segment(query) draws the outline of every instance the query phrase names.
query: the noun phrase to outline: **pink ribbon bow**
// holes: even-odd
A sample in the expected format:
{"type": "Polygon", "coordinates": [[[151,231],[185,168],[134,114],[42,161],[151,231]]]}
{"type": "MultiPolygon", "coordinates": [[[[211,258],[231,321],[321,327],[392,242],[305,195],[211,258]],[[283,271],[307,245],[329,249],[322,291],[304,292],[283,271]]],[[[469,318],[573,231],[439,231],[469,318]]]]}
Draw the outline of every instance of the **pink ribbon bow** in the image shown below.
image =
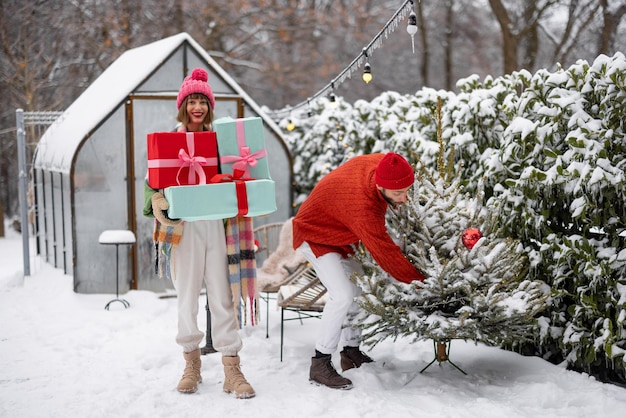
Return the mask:
{"type": "Polygon", "coordinates": [[[188,178],[188,184],[190,185],[195,184],[195,175],[197,174],[199,181],[197,184],[206,184],[206,175],[202,167],[208,164],[207,158],[200,156],[194,156],[195,151],[193,141],[188,142],[188,146],[190,153],[187,153],[182,147],[179,151],[178,157],[181,164],[177,174],[177,182],[181,171],[185,167],[189,167],[188,178]]]}
{"type": "Polygon", "coordinates": [[[250,148],[246,146],[239,147],[240,152],[239,156],[234,155],[230,155],[221,157],[221,163],[233,163],[232,168],[244,171],[245,174],[249,176],[250,171],[250,167],[255,167],[259,159],[267,156],[267,153],[265,149],[262,149],[252,153],[250,153],[250,148]]]}

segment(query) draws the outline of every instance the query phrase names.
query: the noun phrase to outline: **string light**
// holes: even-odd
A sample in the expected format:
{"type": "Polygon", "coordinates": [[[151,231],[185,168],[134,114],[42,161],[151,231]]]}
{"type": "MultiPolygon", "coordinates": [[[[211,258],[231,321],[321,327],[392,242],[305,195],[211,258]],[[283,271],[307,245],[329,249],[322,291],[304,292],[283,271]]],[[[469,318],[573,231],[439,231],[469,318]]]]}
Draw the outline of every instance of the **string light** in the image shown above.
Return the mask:
{"type": "Polygon", "coordinates": [[[291,111],[287,122],[287,123],[285,127],[286,130],[290,132],[294,130],[295,129],[295,125],[292,120],[291,115],[291,111]]]}
{"type": "Polygon", "coordinates": [[[415,52],[414,41],[414,36],[417,32],[418,29],[416,15],[414,11],[411,11],[409,15],[408,22],[407,31],[408,33],[411,37],[412,46],[412,50],[413,54],[415,52]]]}
{"type": "Polygon", "coordinates": [[[311,98],[307,98],[307,117],[311,118],[313,116],[313,112],[311,108],[310,103],[311,98]]]}
{"type": "MultiPolygon", "coordinates": [[[[328,94],[328,90],[334,90],[334,82],[338,85],[342,84],[346,79],[351,77],[356,68],[364,64],[364,51],[368,50],[371,52],[382,45],[381,37],[384,35],[386,39],[396,28],[400,20],[410,13],[415,17],[414,8],[414,0],[404,0],[401,6],[384,26],[381,30],[349,65],[333,80],[332,87],[330,83],[325,86],[314,95],[308,98],[307,101],[300,103],[292,107],[288,105],[288,110],[283,109],[274,111],[267,111],[268,116],[275,120],[279,120],[283,118],[285,114],[309,104],[309,101],[328,94]]],[[[407,31],[416,31],[411,35],[413,40],[413,36],[418,31],[415,23],[410,30],[407,26],[407,31]]],[[[335,96],[333,91],[333,93],[329,97],[335,96]]],[[[408,25],[412,26],[410,20],[408,25]]],[[[413,53],[414,51],[414,43],[413,45],[413,53]]],[[[371,73],[371,65],[370,67],[370,75],[371,73]]]]}
{"type": "Polygon", "coordinates": [[[336,101],[336,96],[334,92],[334,79],[331,83],[331,91],[329,95],[329,105],[331,109],[336,109],[338,106],[337,99],[336,101]]]}
{"type": "Polygon", "coordinates": [[[330,93],[329,98],[330,103],[330,107],[333,109],[335,109],[338,107],[338,103],[337,103],[335,94],[334,93],[330,93]]]}
{"type": "Polygon", "coordinates": [[[366,49],[362,50],[366,60],[364,67],[364,70],[362,76],[362,80],[367,84],[369,84],[373,78],[373,76],[371,72],[371,67],[368,60],[367,61],[368,56],[367,51],[366,49]]]}
{"type": "Polygon", "coordinates": [[[373,78],[373,76],[371,72],[371,67],[369,63],[366,63],[364,67],[364,71],[362,77],[363,81],[367,84],[370,83],[373,78]]]}

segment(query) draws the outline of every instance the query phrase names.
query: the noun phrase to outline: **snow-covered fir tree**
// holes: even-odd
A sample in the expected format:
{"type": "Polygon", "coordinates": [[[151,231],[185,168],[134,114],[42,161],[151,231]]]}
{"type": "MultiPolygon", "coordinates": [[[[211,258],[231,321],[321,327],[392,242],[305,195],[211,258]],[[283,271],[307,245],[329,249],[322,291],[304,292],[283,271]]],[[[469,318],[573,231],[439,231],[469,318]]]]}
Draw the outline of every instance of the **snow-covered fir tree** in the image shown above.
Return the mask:
{"type": "MultiPolygon", "coordinates": [[[[536,315],[548,306],[550,288],[544,282],[528,278],[528,262],[518,241],[498,236],[496,211],[483,207],[482,193],[472,196],[464,194],[458,175],[453,174],[451,158],[446,165],[440,157],[437,172],[432,176],[424,166],[420,167],[410,201],[396,210],[389,209],[390,228],[409,260],[425,274],[426,282],[407,284],[395,281],[375,263],[365,248],[361,249],[357,257],[364,266],[365,274],[353,277],[364,292],[357,300],[363,311],[351,319],[352,323],[364,330],[364,344],[374,345],[386,338],[409,337],[414,341],[429,339],[441,342],[457,339],[480,341],[490,345],[512,345],[535,337],[537,328],[536,315]]],[[[441,153],[443,157],[443,144],[440,138],[441,153]]]]}

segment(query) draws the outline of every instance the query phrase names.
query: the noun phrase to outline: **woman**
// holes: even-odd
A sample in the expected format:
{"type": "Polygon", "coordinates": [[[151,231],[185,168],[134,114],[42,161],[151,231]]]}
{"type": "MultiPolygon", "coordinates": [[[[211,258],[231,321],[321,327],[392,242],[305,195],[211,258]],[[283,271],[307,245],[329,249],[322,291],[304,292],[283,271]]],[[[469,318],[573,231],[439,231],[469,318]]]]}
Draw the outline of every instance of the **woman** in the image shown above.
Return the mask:
{"type": "MultiPolygon", "coordinates": [[[[202,382],[200,352],[199,345],[204,336],[197,324],[200,294],[203,282],[206,287],[211,318],[211,330],[213,347],[222,354],[225,375],[224,392],[234,393],[237,398],[251,398],[256,394],[241,372],[238,353],[242,348],[228,275],[228,266],[224,220],[205,220],[190,222],[169,219],[166,212],[170,205],[161,192],[150,188],[146,182],[146,214],[156,216],[154,237],[158,247],[158,262],[160,275],[171,278],[177,293],[178,307],[178,330],[176,341],[183,349],[183,355],[186,362],[184,372],[176,390],[185,393],[197,392],[197,384],[202,382]]],[[[215,101],[206,71],[197,67],[183,82],[178,93],[177,102],[179,126],[177,132],[195,132],[211,130],[215,101]]]]}

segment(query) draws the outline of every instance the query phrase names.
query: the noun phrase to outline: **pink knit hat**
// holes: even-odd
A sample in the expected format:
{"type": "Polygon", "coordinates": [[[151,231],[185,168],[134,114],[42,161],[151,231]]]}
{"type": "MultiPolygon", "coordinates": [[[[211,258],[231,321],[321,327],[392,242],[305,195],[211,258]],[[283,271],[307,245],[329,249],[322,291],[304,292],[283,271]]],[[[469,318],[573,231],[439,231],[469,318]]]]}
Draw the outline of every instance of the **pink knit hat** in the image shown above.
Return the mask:
{"type": "Polygon", "coordinates": [[[177,98],[177,109],[180,109],[182,103],[186,97],[194,93],[200,93],[204,95],[208,98],[211,108],[214,109],[215,101],[211,86],[207,83],[208,79],[208,74],[203,68],[195,68],[192,72],[190,76],[186,76],[180,88],[177,98]]]}
{"type": "Polygon", "coordinates": [[[407,188],[413,185],[415,178],[414,170],[404,157],[398,154],[391,152],[389,152],[381,159],[376,168],[375,173],[375,181],[377,185],[383,188],[391,190],[397,190],[407,188]]]}

